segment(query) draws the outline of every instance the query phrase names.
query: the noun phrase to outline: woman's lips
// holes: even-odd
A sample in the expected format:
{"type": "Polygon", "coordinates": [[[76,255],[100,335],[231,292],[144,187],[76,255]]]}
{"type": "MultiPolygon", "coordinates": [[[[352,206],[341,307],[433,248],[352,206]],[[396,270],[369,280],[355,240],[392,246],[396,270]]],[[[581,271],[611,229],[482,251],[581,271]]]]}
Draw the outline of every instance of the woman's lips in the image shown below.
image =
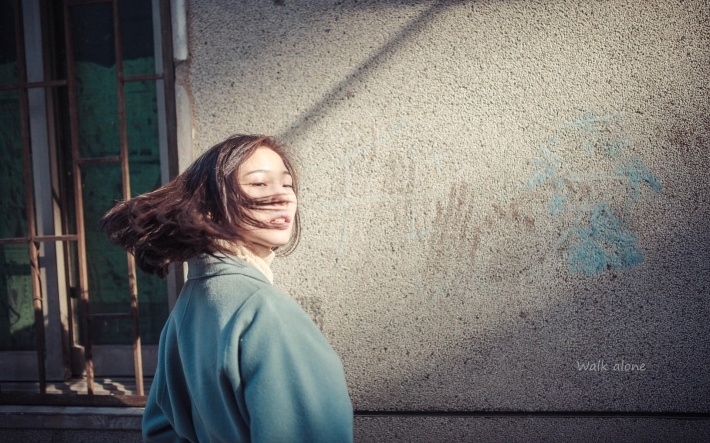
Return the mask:
{"type": "Polygon", "coordinates": [[[269,223],[273,228],[278,229],[288,229],[291,224],[291,218],[289,214],[279,214],[275,217],[270,220],[269,223]]]}

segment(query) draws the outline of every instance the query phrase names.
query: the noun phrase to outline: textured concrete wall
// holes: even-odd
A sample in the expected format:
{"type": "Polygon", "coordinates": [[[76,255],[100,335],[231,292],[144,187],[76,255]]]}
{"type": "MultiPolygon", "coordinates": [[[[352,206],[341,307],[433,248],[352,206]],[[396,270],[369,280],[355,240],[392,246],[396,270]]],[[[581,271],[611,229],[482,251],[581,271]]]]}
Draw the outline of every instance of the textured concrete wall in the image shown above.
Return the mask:
{"type": "MultiPolygon", "coordinates": [[[[301,172],[304,237],[298,252],[274,265],[277,283],[299,300],[316,319],[344,361],[354,404],[359,411],[437,411],[442,413],[488,411],[710,412],[710,340],[707,335],[710,312],[710,97],[710,6],[706,0],[600,1],[232,1],[204,0],[188,2],[189,53],[185,85],[192,95],[195,150],[199,152],[234,132],[267,133],[282,137],[297,150],[301,172]]],[[[363,438],[402,423],[402,418],[378,417],[363,438]]],[[[417,441],[423,421],[399,441],[417,441]]],[[[695,422],[708,435],[708,421],[695,422]]],[[[638,421],[627,420],[629,428],[643,427],[638,421]]]]}

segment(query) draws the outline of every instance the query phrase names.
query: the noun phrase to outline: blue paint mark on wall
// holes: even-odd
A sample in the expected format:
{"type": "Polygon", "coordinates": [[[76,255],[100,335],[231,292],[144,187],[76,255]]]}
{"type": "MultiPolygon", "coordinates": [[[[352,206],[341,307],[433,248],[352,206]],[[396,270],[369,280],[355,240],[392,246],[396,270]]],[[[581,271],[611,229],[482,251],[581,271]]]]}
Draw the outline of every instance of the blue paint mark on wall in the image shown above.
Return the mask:
{"type": "Polygon", "coordinates": [[[586,113],[580,117],[559,127],[559,131],[540,148],[540,154],[533,162],[535,172],[525,185],[531,191],[536,188],[544,189],[548,195],[548,211],[551,216],[573,215],[577,222],[561,235],[562,239],[570,242],[566,250],[568,268],[571,273],[591,276],[610,269],[623,269],[643,262],[643,254],[637,243],[637,236],[632,232],[624,215],[641,198],[643,189],[648,188],[652,194],[660,193],[662,188],[660,180],[641,159],[628,155],[630,141],[622,135],[619,115],[598,116],[593,113],[586,113]],[[626,183],[626,207],[621,215],[615,214],[604,196],[608,196],[609,183],[626,183]],[[588,156],[587,165],[606,165],[606,169],[577,171],[567,165],[564,158],[554,151],[588,156]],[[600,192],[588,192],[591,188],[600,192]]]}
{"type": "Polygon", "coordinates": [[[641,185],[644,183],[649,186],[651,190],[658,194],[661,190],[661,185],[660,181],[640,159],[634,158],[628,162],[619,166],[616,171],[619,175],[628,178],[628,187],[632,200],[635,201],[639,199],[641,192],[641,185]]]}
{"type": "Polygon", "coordinates": [[[552,215],[558,215],[562,214],[565,210],[565,205],[567,200],[566,196],[560,194],[556,194],[551,197],[549,204],[549,213],[552,215]]]}
{"type": "Polygon", "coordinates": [[[574,273],[583,273],[588,276],[593,275],[608,269],[621,269],[641,263],[643,259],[643,254],[636,244],[637,236],[627,229],[625,221],[616,217],[610,207],[605,203],[600,203],[593,208],[589,217],[589,226],[573,228],[578,238],[578,242],[568,246],[568,267],[574,273]]]}
{"type": "Polygon", "coordinates": [[[563,162],[561,158],[548,149],[549,144],[540,148],[540,157],[533,160],[537,173],[530,179],[528,181],[527,188],[531,189],[536,186],[547,182],[552,183],[557,189],[564,184],[563,180],[559,178],[559,172],[563,162]]]}
{"type": "Polygon", "coordinates": [[[604,146],[605,154],[611,157],[615,157],[619,156],[622,152],[628,148],[630,144],[629,140],[625,139],[620,140],[609,143],[604,146]]]}
{"type": "Polygon", "coordinates": [[[619,115],[598,116],[592,112],[588,112],[576,119],[562,125],[563,131],[568,135],[572,135],[574,139],[578,140],[581,148],[588,154],[592,155],[597,147],[603,147],[604,143],[599,143],[602,135],[609,123],[618,121],[619,115]]]}

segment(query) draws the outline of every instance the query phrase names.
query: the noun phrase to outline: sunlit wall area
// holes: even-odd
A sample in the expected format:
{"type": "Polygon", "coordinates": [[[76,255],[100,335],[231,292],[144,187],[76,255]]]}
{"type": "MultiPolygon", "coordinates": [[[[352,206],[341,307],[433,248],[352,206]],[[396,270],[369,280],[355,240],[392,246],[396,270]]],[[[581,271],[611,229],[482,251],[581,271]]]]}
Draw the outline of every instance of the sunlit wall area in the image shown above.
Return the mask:
{"type": "Polygon", "coordinates": [[[710,433],[710,168],[710,6],[707,1],[342,1],[294,0],[230,2],[191,1],[186,12],[190,54],[176,77],[191,94],[194,144],[196,154],[233,133],[267,133],[281,137],[295,149],[301,174],[304,235],[298,251],[274,264],[277,284],[302,303],[342,357],[358,418],[356,432],[362,441],[454,441],[482,435],[500,436],[565,435],[601,428],[607,437],[628,431],[637,441],[664,437],[659,429],[693,439],[710,433]],[[573,423],[560,418],[576,413],[573,423]],[[533,419],[514,418],[532,412],[533,419]]]}

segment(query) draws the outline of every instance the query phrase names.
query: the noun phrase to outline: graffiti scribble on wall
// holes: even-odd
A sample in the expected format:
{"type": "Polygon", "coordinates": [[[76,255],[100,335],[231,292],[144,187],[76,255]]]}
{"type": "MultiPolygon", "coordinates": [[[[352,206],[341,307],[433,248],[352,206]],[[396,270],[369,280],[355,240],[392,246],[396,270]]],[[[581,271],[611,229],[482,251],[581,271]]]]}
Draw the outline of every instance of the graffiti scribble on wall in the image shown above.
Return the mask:
{"type": "Polygon", "coordinates": [[[661,191],[661,181],[640,158],[633,156],[630,150],[630,142],[624,135],[619,114],[600,116],[591,113],[586,113],[574,121],[563,124],[556,132],[540,149],[539,157],[534,159],[535,174],[526,182],[528,190],[541,189],[546,193],[548,211],[551,216],[571,220],[571,226],[563,231],[560,237],[560,244],[566,245],[567,262],[569,270],[574,274],[594,275],[609,269],[623,269],[641,263],[644,257],[628,219],[630,211],[646,192],[653,196],[661,191]]]}

